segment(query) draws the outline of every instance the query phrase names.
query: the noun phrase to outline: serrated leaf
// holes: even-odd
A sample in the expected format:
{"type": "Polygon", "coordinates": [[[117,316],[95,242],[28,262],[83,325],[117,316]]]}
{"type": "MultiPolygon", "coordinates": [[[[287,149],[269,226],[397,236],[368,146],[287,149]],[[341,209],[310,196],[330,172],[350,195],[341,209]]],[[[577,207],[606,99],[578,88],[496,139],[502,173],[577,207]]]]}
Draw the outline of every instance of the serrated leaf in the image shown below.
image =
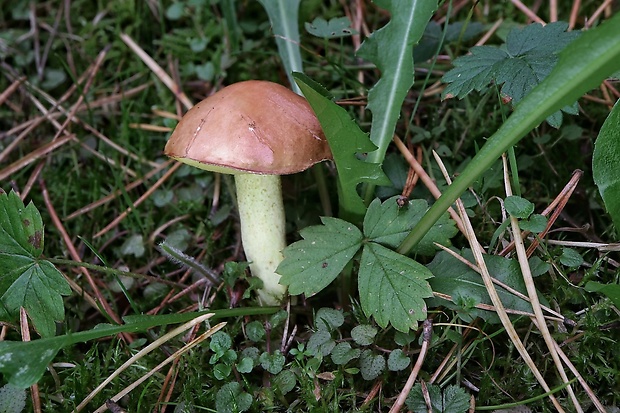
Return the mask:
{"type": "Polygon", "coordinates": [[[387,364],[390,371],[399,371],[403,370],[408,367],[411,361],[409,357],[400,349],[395,349],[389,355],[387,364]]]}
{"type": "MultiPolygon", "coordinates": [[[[369,206],[364,221],[364,235],[370,240],[391,248],[397,248],[428,209],[427,201],[420,199],[412,200],[403,207],[399,207],[397,203],[398,195],[382,202],[376,198],[369,206]]],[[[433,255],[437,249],[433,243],[435,242],[445,246],[451,246],[450,239],[459,231],[446,212],[434,225],[412,252],[424,255],[433,255]]]]}
{"type": "Polygon", "coordinates": [[[611,217],[617,230],[620,230],[620,100],[618,100],[607,117],[596,139],[592,162],[592,169],[594,181],[597,186],[605,205],[607,211],[611,217]]]}
{"type": "Polygon", "coordinates": [[[361,221],[366,211],[366,206],[358,193],[357,188],[359,184],[364,182],[379,185],[390,185],[390,181],[383,172],[379,164],[364,161],[358,156],[365,153],[371,153],[377,149],[366,134],[361,130],[345,109],[339,106],[328,98],[328,92],[319,85],[301,74],[295,72],[294,76],[297,83],[317,116],[330,147],[338,173],[338,188],[340,211],[340,216],[350,221],[355,222],[361,221]]]}
{"type": "Polygon", "coordinates": [[[307,227],[299,232],[303,240],[295,242],[283,250],[284,259],[275,271],[282,276],[280,283],[289,287],[289,293],[293,295],[303,294],[310,296],[322,290],[334,280],[346,265],[350,261],[360,248],[363,236],[360,230],[352,224],[338,218],[322,217],[323,225],[307,227]]]}
{"type": "Polygon", "coordinates": [[[616,14],[595,28],[589,30],[565,48],[560,54],[560,58],[554,69],[544,81],[537,86],[515,107],[514,111],[496,132],[490,137],[472,160],[429,210],[398,248],[399,253],[407,253],[412,249],[455,200],[459,198],[475,180],[491,167],[506,150],[518,142],[550,115],[575,101],[588,91],[596,87],[609,75],[620,69],[620,33],[617,29],[620,24],[620,14],[616,14]]]}
{"type": "Polygon", "coordinates": [[[360,357],[360,369],[362,377],[366,380],[373,380],[379,376],[385,369],[386,364],[385,359],[382,355],[375,354],[372,350],[367,349],[363,351],[360,357]]]}
{"type": "Polygon", "coordinates": [[[314,36],[328,39],[344,37],[350,36],[358,33],[352,29],[350,20],[346,17],[335,17],[327,21],[321,17],[317,17],[310,23],[305,22],[305,28],[310,34],[314,36]]]}
{"type": "MultiPolygon", "coordinates": [[[[460,387],[452,385],[447,386],[443,391],[438,385],[430,384],[426,385],[431,404],[433,413],[464,413],[468,411],[469,407],[469,395],[460,387]]],[[[406,404],[409,409],[415,413],[428,412],[421,385],[417,383],[412,389],[406,400],[406,404]]]]}
{"type": "MultiPolygon", "coordinates": [[[[442,305],[456,310],[462,320],[469,322],[478,317],[493,323],[499,323],[499,319],[495,313],[474,308],[475,305],[482,303],[492,305],[485,286],[479,274],[445,251],[440,251],[427,267],[435,275],[429,282],[434,291],[452,296],[453,302],[437,298],[428,299],[428,306],[438,306],[442,305]]],[[[484,257],[491,276],[525,295],[528,295],[517,261],[498,256],[489,255],[484,257]]],[[[495,287],[502,302],[506,308],[532,313],[531,305],[526,301],[510,293],[501,287],[497,285],[495,287]]],[[[471,251],[467,249],[460,252],[463,257],[473,262],[471,251]]],[[[539,298],[542,304],[547,305],[547,300],[539,294],[539,298]]]]}
{"type": "Polygon", "coordinates": [[[50,262],[40,258],[43,249],[44,235],[43,225],[39,212],[31,202],[27,207],[12,190],[9,194],[0,194],[0,317],[3,321],[14,322],[18,320],[20,308],[24,307],[36,329],[42,337],[54,336],[56,329],[55,321],[62,321],[64,317],[64,307],[62,296],[71,294],[70,287],[62,274],[50,262]]]}
{"type": "Polygon", "coordinates": [[[484,30],[484,25],[477,22],[456,22],[448,24],[447,28],[443,28],[436,22],[431,20],[425,29],[424,33],[418,45],[414,46],[413,53],[414,62],[419,62],[431,59],[443,46],[441,43],[444,29],[446,30],[444,43],[454,42],[460,40],[461,42],[469,40],[484,30]]]}
{"type": "Polygon", "coordinates": [[[413,84],[414,76],[414,64],[412,54],[413,47],[421,38],[432,15],[437,8],[437,0],[376,0],[376,4],[390,13],[391,19],[385,26],[375,31],[364,42],[358,51],[360,57],[374,63],[381,74],[381,78],[369,92],[367,108],[372,112],[371,141],[378,147],[377,151],[369,155],[369,161],[376,163],[382,162],[387,148],[392,139],[404,99],[413,84]]]}
{"type": "Polygon", "coordinates": [[[358,284],[361,305],[366,316],[374,318],[378,325],[384,328],[389,324],[399,331],[406,332],[417,327],[417,322],[426,319],[426,307],[424,299],[432,296],[432,291],[426,279],[431,278],[432,274],[428,269],[410,258],[399,254],[373,242],[368,242],[363,249],[358,278],[358,284]]]}
{"type": "MultiPolygon", "coordinates": [[[[555,22],[543,26],[537,22],[521,29],[517,28],[510,31],[502,48],[491,46],[478,46],[471,49],[471,55],[459,57],[453,63],[455,67],[444,75],[442,81],[449,84],[442,94],[442,98],[454,96],[462,98],[474,90],[480,91],[492,83],[501,85],[501,94],[514,105],[518,104],[532,89],[548,76],[558,60],[558,53],[579,35],[578,31],[566,31],[568,24],[563,22],[555,22]]],[[[561,126],[562,116],[560,111],[551,115],[548,120],[552,126],[557,127],[561,126]]],[[[561,109],[569,113],[574,110],[569,107],[561,109]]]]}

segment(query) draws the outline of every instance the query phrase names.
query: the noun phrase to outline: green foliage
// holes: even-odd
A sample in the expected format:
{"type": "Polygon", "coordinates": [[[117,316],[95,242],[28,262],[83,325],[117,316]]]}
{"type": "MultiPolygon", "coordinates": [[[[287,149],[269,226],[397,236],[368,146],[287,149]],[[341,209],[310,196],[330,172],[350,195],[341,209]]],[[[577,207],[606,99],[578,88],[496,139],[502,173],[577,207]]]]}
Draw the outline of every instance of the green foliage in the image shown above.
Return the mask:
{"type": "Polygon", "coordinates": [[[595,147],[592,162],[592,170],[594,181],[597,186],[608,212],[611,216],[616,228],[620,230],[620,100],[617,101],[604,123],[595,142],[595,147]]]}
{"type": "Polygon", "coordinates": [[[217,412],[226,413],[237,413],[249,410],[252,404],[253,397],[248,393],[243,391],[240,384],[238,382],[232,381],[224,385],[218,390],[216,398],[216,406],[217,412]]]}
{"type": "Polygon", "coordinates": [[[373,115],[370,138],[378,149],[369,155],[368,161],[372,163],[382,163],[388,146],[392,139],[404,99],[413,84],[414,78],[414,64],[412,56],[413,47],[421,38],[428,23],[438,4],[436,0],[422,1],[400,0],[376,0],[376,4],[390,13],[391,19],[385,26],[375,31],[364,42],[358,51],[358,56],[375,64],[382,76],[369,92],[367,109],[371,111],[373,115]]]}
{"type": "MultiPolygon", "coordinates": [[[[501,92],[504,98],[516,105],[537,85],[548,76],[558,60],[558,53],[581,33],[574,31],[567,32],[568,24],[563,22],[555,22],[543,26],[537,23],[511,30],[507,37],[506,42],[502,47],[486,46],[477,46],[471,49],[471,54],[459,57],[453,61],[455,68],[446,73],[442,79],[448,85],[442,93],[442,97],[454,97],[463,98],[474,90],[480,91],[486,88],[490,83],[501,85],[501,92]]],[[[561,114],[557,113],[546,119],[553,127],[560,127],[562,118],[561,114]]],[[[571,101],[570,106],[561,108],[568,113],[577,114],[577,107],[571,101]]]]}
{"type": "Polygon", "coordinates": [[[414,62],[422,62],[430,59],[446,44],[460,41],[461,42],[467,41],[480,33],[484,30],[484,26],[480,23],[476,22],[457,22],[451,23],[442,29],[439,23],[431,20],[426,27],[423,35],[418,45],[414,46],[413,53],[414,62]]]}
{"type": "Polygon", "coordinates": [[[603,294],[609,298],[613,303],[616,307],[620,307],[620,284],[603,284],[598,282],[588,281],[585,286],[586,291],[593,292],[598,292],[603,294]]]}
{"type": "MultiPolygon", "coordinates": [[[[289,287],[289,292],[294,295],[303,293],[309,296],[319,292],[332,282],[362,248],[358,278],[361,307],[367,316],[373,316],[381,328],[391,324],[398,330],[405,332],[417,326],[417,322],[426,317],[426,307],[423,299],[431,297],[432,293],[426,281],[431,275],[426,268],[412,259],[394,252],[383,245],[396,246],[421,217],[426,207],[425,201],[414,201],[399,209],[396,202],[397,196],[382,203],[376,198],[370,206],[363,225],[364,232],[346,221],[336,218],[322,217],[323,225],[308,227],[299,232],[303,240],[293,243],[284,250],[284,259],[276,271],[282,275],[280,282],[289,287]]],[[[429,244],[434,241],[447,244],[456,231],[452,222],[446,219],[438,223],[435,232],[428,234],[435,239],[427,239],[427,244],[421,244],[419,253],[434,251],[429,244]]]]}
{"type": "Polygon", "coordinates": [[[341,17],[333,18],[328,21],[320,17],[316,17],[311,23],[305,23],[305,29],[314,36],[329,39],[351,36],[358,33],[355,30],[351,29],[351,21],[346,17],[341,17]]]}
{"type": "MultiPolygon", "coordinates": [[[[474,308],[478,304],[492,304],[480,275],[469,267],[446,252],[442,251],[437,254],[431,263],[427,267],[435,276],[429,281],[433,290],[451,296],[451,302],[437,298],[433,298],[427,301],[430,306],[437,306],[442,305],[456,310],[459,317],[468,323],[478,317],[489,322],[498,323],[499,319],[495,313],[474,308]]],[[[527,291],[523,280],[518,262],[514,260],[493,255],[485,256],[485,261],[492,276],[515,290],[527,296],[527,291]]],[[[531,305],[526,301],[512,294],[496,284],[496,289],[505,307],[511,309],[532,313],[531,305]]],[[[462,250],[461,255],[473,263],[473,258],[470,250],[462,250]]],[[[542,303],[546,304],[544,297],[539,297],[542,303]]]]}
{"type": "MultiPolygon", "coordinates": [[[[433,413],[464,413],[468,411],[469,407],[469,396],[461,387],[450,385],[443,389],[437,385],[427,384],[426,387],[430,398],[433,413]]],[[[423,413],[428,412],[421,384],[416,384],[413,388],[406,400],[406,404],[409,409],[415,413],[423,413]]]]}
{"type": "Polygon", "coordinates": [[[23,412],[26,406],[26,400],[27,394],[25,389],[14,387],[9,384],[0,387],[0,412],[5,413],[19,413],[23,412]]]}
{"type": "Polygon", "coordinates": [[[43,338],[55,335],[56,329],[55,321],[62,321],[64,317],[64,308],[62,297],[71,293],[68,283],[54,265],[41,257],[44,244],[44,232],[41,216],[32,202],[25,206],[17,194],[12,191],[8,194],[0,193],[0,320],[7,322],[18,322],[20,307],[25,309],[34,326],[43,338]]]}
{"type": "Polygon", "coordinates": [[[407,252],[417,245],[432,226],[455,200],[462,195],[473,182],[493,165],[503,152],[514,145],[541,122],[555,112],[574,102],[586,92],[596,87],[608,76],[620,68],[620,31],[616,30],[620,22],[620,13],[606,21],[601,25],[586,32],[562,50],[559,60],[550,74],[528,94],[523,99],[508,119],[489,139],[467,166],[434,204],[398,248],[399,252],[407,252]]]}
{"type": "Polygon", "coordinates": [[[508,213],[514,217],[520,219],[527,219],[533,212],[535,207],[533,203],[521,197],[517,196],[508,196],[504,201],[504,205],[508,213]]]}
{"type": "Polygon", "coordinates": [[[358,185],[364,182],[379,185],[389,185],[390,181],[384,174],[379,164],[367,162],[359,158],[361,154],[375,151],[376,148],[367,135],[361,131],[355,122],[346,111],[331,100],[328,93],[324,88],[303,75],[296,73],[294,76],[297,83],[319,119],[324,133],[329,143],[338,172],[338,190],[340,217],[355,223],[360,222],[367,208],[357,191],[358,185]]]}

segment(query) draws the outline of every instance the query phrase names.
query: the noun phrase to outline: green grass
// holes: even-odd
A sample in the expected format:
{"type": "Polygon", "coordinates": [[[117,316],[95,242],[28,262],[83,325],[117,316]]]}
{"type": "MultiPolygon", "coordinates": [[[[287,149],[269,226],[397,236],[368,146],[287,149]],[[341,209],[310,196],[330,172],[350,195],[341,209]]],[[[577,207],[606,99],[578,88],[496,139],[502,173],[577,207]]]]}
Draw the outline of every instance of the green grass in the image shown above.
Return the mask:
{"type": "MultiPolygon", "coordinates": [[[[75,138],[42,158],[18,168],[0,182],[6,193],[13,189],[37,206],[45,224],[45,257],[72,260],[62,232],[73,242],[80,261],[141,274],[125,293],[114,290],[115,276],[95,269],[89,273],[117,316],[145,313],[167,314],[234,307],[248,315],[257,306],[254,280],[230,262],[243,262],[232,179],[182,166],[115,227],[94,237],[161,179],[169,166],[130,190],[124,188],[167,160],[162,152],[170,132],[134,126],[140,124],[172,129],[185,109],[162,82],[119,37],[127,34],[174,79],[194,103],[225,85],[247,79],[263,79],[288,84],[266,14],[258,2],[208,1],[70,1],[66,11],[53,2],[33,2],[37,33],[30,32],[29,1],[18,0],[0,9],[0,93],[22,76],[26,78],[0,105],[0,172],[48,142],[56,135],[74,134],[75,138]],[[220,285],[207,285],[202,278],[167,260],[156,247],[165,239],[220,277],[220,285]],[[41,117],[38,102],[55,115],[32,128],[11,152],[7,150],[31,120],[41,117]],[[110,201],[70,220],[67,216],[119,190],[110,201]],[[56,105],[69,113],[81,99],[83,105],[60,131],[67,118],[56,105]],[[91,66],[100,52],[106,55],[96,72],[91,66]],[[121,152],[102,140],[103,136],[122,148],[121,152]],[[43,189],[47,189],[51,206],[45,203],[43,189]],[[63,228],[53,222],[57,214],[63,228]]],[[[377,325],[363,313],[356,294],[339,325],[322,330],[315,317],[319,309],[342,309],[339,280],[320,293],[291,305],[290,320],[286,310],[270,316],[230,316],[223,331],[231,337],[229,359],[216,360],[209,339],[181,357],[173,368],[166,366],[118,403],[128,411],[139,412],[167,406],[166,411],[217,411],[218,402],[234,411],[251,398],[247,411],[356,411],[367,412],[388,411],[404,385],[421,348],[420,330],[405,335],[390,327],[377,330],[369,345],[352,338],[354,327],[377,325]],[[386,359],[397,349],[412,360],[406,369],[377,372],[360,362],[361,354],[386,359]],[[333,346],[345,343],[360,354],[344,364],[334,360],[333,346]],[[276,350],[282,350],[284,365],[274,368],[276,350]],[[250,332],[254,321],[266,329],[265,335],[250,332]],[[238,394],[231,393],[231,383],[238,383],[238,394]]],[[[618,405],[620,367],[616,353],[618,310],[604,296],[584,291],[585,282],[617,283],[617,252],[604,253],[576,246],[585,264],[570,268],[562,263],[562,246],[544,242],[534,254],[550,265],[548,271],[534,279],[540,292],[558,312],[576,322],[575,326],[550,323],[552,334],[602,403],[609,407],[618,405]]],[[[553,240],[613,243],[618,237],[592,181],[590,163],[593,139],[610,109],[599,102],[581,99],[582,116],[566,116],[561,130],[543,124],[516,146],[522,195],[542,211],[566,184],[575,168],[585,172],[554,227],[553,240]]],[[[455,310],[442,306],[427,309],[435,324],[431,346],[417,379],[428,382],[447,357],[447,367],[433,382],[442,386],[454,385],[475,396],[477,406],[492,406],[524,400],[544,392],[499,325],[478,318],[468,327],[455,310]]],[[[416,138],[423,151],[423,165],[443,190],[447,186],[430,153],[439,150],[449,172],[457,174],[498,127],[511,112],[498,101],[496,91],[441,102],[439,92],[422,97],[413,113],[430,62],[416,62],[415,85],[405,99],[396,131],[400,137],[416,138]]],[[[38,384],[42,411],[69,412],[132,355],[170,329],[162,326],[143,333],[120,335],[63,348],[38,384]]],[[[340,17],[357,2],[303,1],[300,13],[301,49],[305,73],[341,99],[364,97],[381,75],[355,58],[352,38],[325,40],[309,35],[302,26],[317,17],[340,17]]],[[[299,240],[299,230],[318,223],[323,211],[313,173],[285,177],[288,241],[299,240]]],[[[502,211],[496,197],[504,197],[501,169],[494,169],[475,184],[468,208],[480,242],[487,246],[500,223],[502,211]]],[[[187,343],[188,336],[177,336],[126,370],[94,399],[84,411],[93,411],[187,343]]],[[[58,325],[58,334],[89,330],[111,319],[79,293],[64,298],[65,320],[58,325]]],[[[561,384],[543,339],[524,316],[513,321],[532,358],[552,388],[561,384]]],[[[510,5],[495,3],[485,15],[479,5],[471,19],[489,26],[504,17],[523,25],[528,20],[510,5]]],[[[384,168],[404,180],[408,165],[391,145],[384,168]]],[[[389,18],[369,2],[362,16],[370,31],[378,30],[389,18]]],[[[58,268],[90,295],[94,292],[77,266],[59,264],[58,268]]],[[[21,340],[17,319],[0,324],[0,340],[21,340]]],[[[355,105],[343,105],[366,133],[372,116],[355,105]]],[[[331,165],[324,167],[331,202],[337,212],[336,174],[331,165]]],[[[461,44],[452,43],[440,55],[463,56],[478,37],[461,44]]],[[[436,82],[451,66],[447,58],[438,59],[426,87],[436,82]]],[[[555,411],[547,397],[527,405],[534,411],[555,411]]],[[[419,182],[411,196],[433,200],[427,189],[419,182]]],[[[589,396],[575,383],[577,397],[586,409],[590,405],[589,396]]],[[[384,198],[401,192],[402,186],[396,182],[393,188],[379,188],[384,198]]],[[[579,15],[590,16],[599,4],[586,3],[579,15]]],[[[573,408],[565,392],[559,392],[560,403],[570,412],[573,408]]],[[[466,238],[458,234],[451,243],[459,249],[467,246],[466,238]]],[[[451,22],[467,20],[467,7],[451,17],[451,22]]],[[[569,19],[569,5],[561,4],[560,19],[569,19]]],[[[25,412],[35,409],[29,394],[25,412]]],[[[499,45],[503,40],[493,36],[488,42],[499,45]]],[[[510,237],[504,233],[498,251],[510,237]]],[[[433,258],[417,257],[423,265],[433,258]]],[[[547,9],[538,14],[548,20],[547,9]]],[[[599,90],[590,94],[603,99],[599,90]]]]}

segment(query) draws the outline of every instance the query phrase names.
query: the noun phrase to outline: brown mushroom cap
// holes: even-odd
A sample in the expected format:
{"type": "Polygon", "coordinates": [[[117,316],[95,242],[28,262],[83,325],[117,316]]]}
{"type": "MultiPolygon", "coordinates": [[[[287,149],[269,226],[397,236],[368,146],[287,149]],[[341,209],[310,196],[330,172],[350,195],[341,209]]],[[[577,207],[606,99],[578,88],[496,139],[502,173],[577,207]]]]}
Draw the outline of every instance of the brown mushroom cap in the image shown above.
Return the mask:
{"type": "Polygon", "coordinates": [[[237,83],[226,87],[197,104],[184,115],[165,146],[164,154],[181,161],[205,169],[234,174],[242,172],[283,175],[302,171],[321,161],[332,158],[330,150],[318,120],[306,100],[283,86],[272,82],[251,80],[237,83]]]}

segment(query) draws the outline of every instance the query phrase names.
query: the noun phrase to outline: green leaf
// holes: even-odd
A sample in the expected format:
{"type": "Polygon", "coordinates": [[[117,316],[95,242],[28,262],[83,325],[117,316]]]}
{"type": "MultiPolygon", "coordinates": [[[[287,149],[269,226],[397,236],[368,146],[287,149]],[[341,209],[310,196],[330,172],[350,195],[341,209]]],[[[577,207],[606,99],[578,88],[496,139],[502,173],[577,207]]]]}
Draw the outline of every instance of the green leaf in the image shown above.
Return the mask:
{"type": "MultiPolygon", "coordinates": [[[[411,230],[419,221],[428,209],[427,201],[421,199],[411,200],[403,207],[399,207],[397,203],[398,196],[394,196],[381,203],[380,199],[375,199],[369,206],[364,221],[364,235],[371,240],[388,247],[395,248],[402,242],[411,230]]],[[[435,242],[445,246],[451,246],[450,238],[454,236],[458,231],[454,223],[446,212],[412,252],[428,256],[432,256],[438,248],[434,246],[435,242]]]]}
{"type": "Polygon", "coordinates": [[[289,287],[289,293],[293,295],[303,294],[310,296],[322,290],[330,284],[359,250],[363,237],[361,231],[352,224],[337,218],[321,217],[323,225],[307,227],[299,232],[303,239],[294,243],[285,248],[283,252],[284,259],[275,271],[282,276],[280,283],[289,287]]]}
{"type": "Polygon", "coordinates": [[[545,216],[538,214],[533,214],[526,220],[521,220],[519,223],[520,228],[525,231],[529,231],[533,233],[539,233],[545,230],[548,222],[547,218],[545,216]]]}
{"type": "Polygon", "coordinates": [[[314,36],[328,39],[344,37],[350,36],[358,33],[352,29],[350,20],[346,17],[335,17],[327,21],[320,17],[314,19],[312,23],[305,23],[305,28],[310,34],[314,36]]]}
{"type": "Polygon", "coordinates": [[[315,356],[319,355],[326,356],[330,354],[336,344],[331,335],[328,331],[324,330],[318,330],[317,332],[313,333],[308,341],[307,348],[308,354],[315,356]]]}
{"type": "Polygon", "coordinates": [[[535,207],[534,204],[529,201],[528,200],[518,196],[509,196],[505,198],[504,205],[507,212],[514,217],[521,219],[527,219],[533,212],[535,207]]]}
{"type": "Polygon", "coordinates": [[[275,389],[279,390],[279,392],[285,395],[294,389],[297,382],[296,377],[294,372],[290,370],[283,370],[274,377],[272,382],[275,389]]]}
{"type": "Polygon", "coordinates": [[[618,100],[612,109],[601,128],[595,144],[592,162],[593,174],[594,181],[597,186],[603,200],[606,208],[612,219],[617,230],[620,230],[620,100],[618,100]]]}
{"type": "MultiPolygon", "coordinates": [[[[431,404],[433,413],[464,413],[468,411],[469,407],[469,395],[460,387],[452,385],[447,386],[443,391],[438,385],[430,384],[426,385],[431,404]]],[[[409,409],[415,412],[427,412],[427,408],[421,385],[417,383],[412,389],[406,400],[406,404],[409,409]]]]}
{"type": "Polygon", "coordinates": [[[333,349],[331,353],[331,358],[333,362],[337,365],[343,365],[354,359],[359,358],[361,351],[360,349],[353,349],[348,342],[339,342],[333,349]]]}
{"type": "Polygon", "coordinates": [[[426,27],[423,35],[418,45],[413,48],[413,56],[414,62],[421,62],[431,59],[443,46],[440,42],[449,43],[459,41],[464,42],[484,31],[484,24],[476,22],[455,22],[447,25],[445,36],[443,40],[443,28],[436,22],[431,20],[426,27]]]}
{"type": "Polygon", "coordinates": [[[372,350],[367,349],[363,351],[360,357],[360,369],[363,379],[368,380],[373,380],[377,378],[385,369],[386,364],[385,359],[382,355],[375,354],[372,350]]]}
{"type": "MultiPolygon", "coordinates": [[[[215,313],[211,320],[219,318],[243,315],[250,315],[247,308],[241,312],[237,309],[206,311],[190,313],[150,316],[141,315],[124,317],[125,324],[119,326],[106,324],[100,324],[91,330],[59,336],[25,342],[7,341],[0,341],[0,373],[4,374],[6,380],[14,386],[21,388],[26,388],[36,383],[43,375],[47,367],[60,349],[79,343],[125,332],[134,333],[145,331],[154,327],[186,322],[206,313],[215,313]]],[[[264,314],[270,314],[274,312],[274,308],[254,308],[251,312],[255,315],[264,314]]]]}
{"type": "MultiPolygon", "coordinates": [[[[517,104],[538,84],[549,75],[558,60],[558,53],[579,35],[578,31],[566,31],[568,24],[563,22],[555,22],[543,26],[537,22],[521,29],[517,28],[511,30],[507,37],[505,45],[501,48],[490,46],[478,46],[471,49],[471,54],[457,58],[454,62],[455,68],[446,73],[442,79],[448,85],[442,94],[443,98],[455,96],[461,99],[474,90],[479,91],[486,88],[491,82],[501,86],[501,92],[503,96],[510,100],[513,106],[517,104]]],[[[556,114],[551,123],[557,127],[561,120],[561,114],[556,114]]],[[[572,110],[567,107],[567,113],[572,110]]]]}
{"type": "Polygon", "coordinates": [[[585,286],[586,291],[593,292],[599,292],[603,294],[609,298],[616,307],[620,308],[620,284],[603,284],[598,282],[588,281],[585,286]]]}
{"type": "Polygon", "coordinates": [[[399,371],[403,370],[408,367],[411,361],[409,357],[400,349],[395,349],[389,355],[387,364],[390,371],[399,371]]]}
{"type": "Polygon", "coordinates": [[[345,109],[339,106],[328,98],[328,92],[315,82],[300,74],[296,73],[294,77],[302,91],[318,118],[331,149],[338,173],[338,189],[340,209],[340,216],[344,219],[354,222],[361,221],[366,211],[366,206],[357,191],[357,186],[363,182],[372,183],[378,185],[391,185],[390,181],[383,172],[380,165],[363,161],[359,155],[377,150],[375,146],[350,116],[345,109]]]}
{"type": "Polygon", "coordinates": [[[392,139],[404,99],[413,84],[414,76],[414,64],[412,54],[413,46],[418,43],[432,15],[437,8],[437,0],[375,0],[376,5],[387,10],[391,15],[390,21],[383,27],[375,31],[364,42],[358,51],[360,57],[374,63],[381,74],[381,78],[369,92],[367,108],[372,112],[371,141],[378,147],[377,151],[369,154],[368,161],[372,163],[382,163],[388,146],[392,139]]]}
{"type": "MultiPolygon", "coordinates": [[[[429,282],[433,291],[449,295],[454,302],[447,301],[439,298],[432,298],[427,301],[429,306],[445,306],[456,310],[462,320],[469,322],[478,317],[493,323],[499,323],[499,319],[495,313],[474,308],[478,304],[492,304],[480,275],[447,252],[441,250],[427,267],[435,275],[429,282]]],[[[517,261],[497,256],[489,255],[484,257],[488,268],[493,277],[527,296],[527,291],[522,277],[519,265],[517,261]]],[[[496,284],[495,287],[502,302],[506,308],[528,312],[532,313],[532,307],[528,302],[515,296],[496,284]]],[[[466,249],[460,252],[468,260],[473,263],[473,258],[470,250],[466,249]]],[[[543,297],[538,297],[545,306],[547,302],[543,297]]]]}
{"type": "Polygon", "coordinates": [[[560,54],[560,58],[553,71],[520,102],[505,123],[491,136],[473,159],[429,210],[398,248],[399,252],[406,253],[412,249],[454,201],[463,194],[473,182],[493,165],[503,152],[515,144],[550,115],[575,101],[588,91],[596,87],[608,76],[620,69],[620,33],[617,29],[620,25],[620,14],[616,14],[596,28],[588,30],[564,49],[560,54]]]}
{"type": "Polygon", "coordinates": [[[27,395],[26,390],[19,388],[13,386],[9,384],[0,387],[0,412],[5,413],[21,413],[25,411],[26,403],[26,399],[27,395]]]}
{"type": "Polygon", "coordinates": [[[378,325],[384,328],[389,324],[399,331],[406,332],[417,327],[417,322],[426,319],[426,305],[424,299],[432,296],[432,291],[426,279],[431,278],[432,274],[428,269],[410,258],[399,254],[373,242],[364,245],[360,264],[358,285],[361,305],[366,316],[374,318],[378,325]]]}
{"type": "Polygon", "coordinates": [[[582,256],[575,250],[570,248],[562,248],[562,254],[560,257],[560,262],[564,265],[568,267],[574,267],[572,268],[578,267],[583,264],[584,260],[582,256]]]}
{"type": "Polygon", "coordinates": [[[258,0],[267,12],[272,28],[279,54],[281,56],[286,73],[295,92],[299,94],[299,90],[294,81],[292,75],[293,72],[302,72],[302,60],[299,45],[301,44],[300,39],[298,23],[299,8],[300,0],[258,0]]]}
{"type": "Polygon", "coordinates": [[[0,320],[8,322],[18,322],[20,308],[24,308],[36,329],[42,337],[54,336],[56,329],[55,321],[64,321],[64,307],[62,296],[71,294],[69,285],[62,274],[48,261],[40,258],[44,242],[44,230],[41,217],[34,204],[30,203],[26,207],[17,194],[12,191],[8,194],[4,193],[0,194],[0,320]]]}
{"type": "Polygon", "coordinates": [[[270,354],[266,352],[262,353],[259,359],[262,368],[272,374],[277,374],[281,372],[286,360],[279,350],[275,350],[273,354],[270,354]]]}
{"type": "Polygon", "coordinates": [[[231,382],[224,384],[216,394],[216,409],[218,413],[237,413],[246,411],[251,407],[252,401],[252,396],[248,393],[243,391],[240,384],[235,381],[231,381],[231,382]]]}
{"type": "Polygon", "coordinates": [[[371,345],[374,341],[374,339],[378,332],[376,328],[370,325],[367,325],[359,325],[354,327],[351,331],[351,337],[355,342],[357,344],[361,346],[366,346],[371,345]]]}
{"type": "Polygon", "coordinates": [[[260,321],[252,321],[246,325],[245,329],[248,339],[253,342],[257,343],[263,341],[266,335],[266,331],[263,325],[260,321]]]}
{"type": "Polygon", "coordinates": [[[344,324],[344,316],[342,310],[330,308],[325,307],[318,310],[315,317],[315,325],[318,330],[324,330],[330,332],[336,329],[344,324]]]}

